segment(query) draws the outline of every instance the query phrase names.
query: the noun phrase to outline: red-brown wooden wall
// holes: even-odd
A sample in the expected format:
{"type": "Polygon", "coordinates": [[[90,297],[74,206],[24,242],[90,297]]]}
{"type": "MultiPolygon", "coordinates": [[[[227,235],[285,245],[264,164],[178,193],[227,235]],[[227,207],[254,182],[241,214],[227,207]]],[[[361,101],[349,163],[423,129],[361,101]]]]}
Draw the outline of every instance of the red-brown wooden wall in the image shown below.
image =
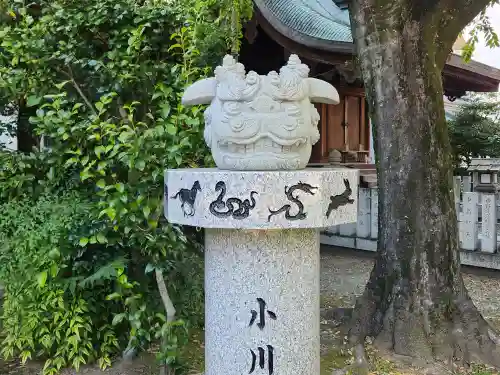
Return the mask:
{"type": "Polygon", "coordinates": [[[327,161],[330,150],[335,149],[342,151],[346,151],[345,136],[345,128],[347,131],[348,149],[352,151],[369,151],[370,147],[370,136],[368,116],[364,93],[356,90],[349,89],[339,90],[340,102],[338,105],[332,105],[320,104],[316,105],[321,118],[320,122],[318,125],[320,132],[320,141],[313,148],[311,159],[311,163],[319,163],[327,161]],[[349,124],[346,128],[342,125],[349,124]]]}

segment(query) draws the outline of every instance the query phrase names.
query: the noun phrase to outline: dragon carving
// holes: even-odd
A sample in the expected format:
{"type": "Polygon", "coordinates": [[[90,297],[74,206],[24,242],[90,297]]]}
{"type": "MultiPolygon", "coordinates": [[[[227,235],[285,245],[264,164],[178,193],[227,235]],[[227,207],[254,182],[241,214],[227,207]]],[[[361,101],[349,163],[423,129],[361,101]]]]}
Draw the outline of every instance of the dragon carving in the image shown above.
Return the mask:
{"type": "Polygon", "coordinates": [[[289,188],[285,185],[285,194],[290,201],[296,204],[298,211],[295,215],[291,215],[290,210],[291,212],[292,207],[290,204],[286,204],[279,209],[275,210],[269,209],[270,213],[268,217],[268,223],[274,215],[278,215],[284,212],[286,220],[303,220],[307,217],[307,213],[304,210],[304,204],[300,200],[297,195],[292,195],[296,191],[302,191],[313,196],[318,188],[306,183],[300,182],[300,180],[298,184],[293,185],[289,188]]]}

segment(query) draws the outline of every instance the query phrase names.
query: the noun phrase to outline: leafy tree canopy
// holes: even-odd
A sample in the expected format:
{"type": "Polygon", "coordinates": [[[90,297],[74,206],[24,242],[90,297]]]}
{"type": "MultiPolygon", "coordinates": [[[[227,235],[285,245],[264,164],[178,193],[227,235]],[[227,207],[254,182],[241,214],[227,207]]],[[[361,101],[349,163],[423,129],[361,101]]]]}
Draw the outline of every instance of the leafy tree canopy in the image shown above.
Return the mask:
{"type": "Polygon", "coordinates": [[[449,121],[450,140],[455,161],[457,168],[463,163],[469,164],[471,157],[500,157],[500,97],[496,94],[488,95],[473,95],[465,99],[464,104],[460,105],[459,109],[455,117],[449,121]]]}
{"type": "Polygon", "coordinates": [[[462,54],[466,61],[471,59],[477,43],[479,43],[481,34],[483,36],[487,45],[492,48],[500,47],[500,41],[498,37],[497,31],[491,21],[487,14],[488,9],[493,6],[500,4],[500,0],[492,0],[488,7],[482,10],[467,29],[469,30],[466,46],[465,44],[462,54]]]}

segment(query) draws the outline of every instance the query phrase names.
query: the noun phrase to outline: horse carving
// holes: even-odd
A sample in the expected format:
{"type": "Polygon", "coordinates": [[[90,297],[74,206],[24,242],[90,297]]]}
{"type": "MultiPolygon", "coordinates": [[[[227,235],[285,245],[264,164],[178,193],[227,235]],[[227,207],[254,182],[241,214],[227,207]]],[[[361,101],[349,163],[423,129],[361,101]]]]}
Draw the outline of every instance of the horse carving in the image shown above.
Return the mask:
{"type": "Polygon", "coordinates": [[[179,198],[181,202],[181,209],[183,210],[184,216],[194,216],[195,212],[195,208],[194,207],[196,199],[197,193],[201,191],[201,187],[199,181],[195,181],[191,189],[181,189],[173,196],[170,198],[175,199],[179,198]]]}

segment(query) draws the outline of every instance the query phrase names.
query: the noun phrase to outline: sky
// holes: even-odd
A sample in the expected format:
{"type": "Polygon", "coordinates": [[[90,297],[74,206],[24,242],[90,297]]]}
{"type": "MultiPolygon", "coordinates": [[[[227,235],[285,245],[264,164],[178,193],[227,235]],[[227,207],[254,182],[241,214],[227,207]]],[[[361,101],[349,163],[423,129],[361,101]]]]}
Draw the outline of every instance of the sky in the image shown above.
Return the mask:
{"type": "MultiPolygon", "coordinates": [[[[479,62],[484,63],[488,65],[496,67],[500,69],[500,47],[492,49],[486,46],[484,40],[480,41],[482,42],[476,45],[476,49],[473,56],[473,59],[479,62]]],[[[490,19],[492,26],[493,24],[498,35],[500,33],[500,4],[498,4],[488,10],[487,13],[490,19]]]]}

